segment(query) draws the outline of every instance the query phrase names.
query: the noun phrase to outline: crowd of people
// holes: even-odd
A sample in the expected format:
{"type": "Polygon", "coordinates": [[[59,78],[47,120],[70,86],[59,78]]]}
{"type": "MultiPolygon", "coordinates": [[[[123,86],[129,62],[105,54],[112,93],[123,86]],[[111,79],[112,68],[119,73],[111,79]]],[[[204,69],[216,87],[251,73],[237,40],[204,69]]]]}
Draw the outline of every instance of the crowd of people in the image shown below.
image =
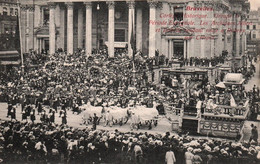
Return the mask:
{"type": "Polygon", "coordinates": [[[226,141],[214,139],[208,139],[194,138],[187,136],[180,136],[167,132],[164,134],[155,134],[127,132],[123,133],[117,130],[113,131],[83,129],[75,128],[64,125],[37,123],[26,123],[5,121],[1,121],[0,132],[0,159],[6,163],[20,162],[33,163],[111,163],[138,163],[142,164],[161,163],[165,163],[169,164],[174,163],[182,164],[197,163],[210,163],[214,164],[235,163],[259,163],[260,148],[255,142],[245,143],[226,141]]]}
{"type": "MultiPolygon", "coordinates": [[[[198,101],[204,101],[205,107],[210,99],[216,104],[230,105],[230,95],[234,95],[238,102],[246,97],[252,100],[259,98],[259,88],[254,88],[252,92],[245,92],[243,88],[240,90],[232,89],[219,90],[205,81],[199,85],[192,88],[181,88],[166,87],[165,84],[157,85],[151,82],[154,78],[152,71],[154,65],[164,65],[169,66],[171,62],[166,58],[157,54],[155,58],[147,58],[140,52],[135,56],[134,61],[126,55],[118,55],[113,58],[109,58],[105,49],[87,57],[82,49],[72,54],[67,54],[61,50],[52,55],[30,55],[27,66],[23,72],[16,67],[7,72],[0,72],[0,101],[8,103],[7,117],[11,117],[11,121],[1,121],[0,134],[1,157],[4,161],[13,162],[9,160],[32,162],[36,160],[42,162],[51,161],[55,162],[64,161],[71,163],[99,163],[103,162],[122,163],[158,163],[173,161],[177,163],[191,163],[195,161],[201,163],[230,163],[238,161],[243,163],[258,163],[257,155],[260,149],[255,140],[249,143],[244,143],[192,138],[185,136],[167,134],[163,135],[153,135],[146,133],[127,133],[103,131],[93,129],[78,129],[67,126],[67,110],[71,110],[78,115],[81,111],[80,106],[90,104],[95,107],[107,107],[116,106],[122,108],[132,107],[138,105],[150,108],[156,107],[164,108],[165,104],[177,104],[176,107],[195,106],[198,101]],[[16,118],[16,106],[21,104],[22,121],[30,118],[30,123],[18,122],[16,118]],[[55,124],[55,115],[58,111],[62,121],[61,125],[55,124]],[[40,114],[41,123],[35,123],[35,114],[40,114]],[[38,65],[36,68],[31,65],[38,65]]],[[[185,65],[196,66],[213,66],[224,61],[225,55],[212,59],[191,58],[185,65]]],[[[98,122],[98,118],[94,117],[94,122],[98,122]]]]}

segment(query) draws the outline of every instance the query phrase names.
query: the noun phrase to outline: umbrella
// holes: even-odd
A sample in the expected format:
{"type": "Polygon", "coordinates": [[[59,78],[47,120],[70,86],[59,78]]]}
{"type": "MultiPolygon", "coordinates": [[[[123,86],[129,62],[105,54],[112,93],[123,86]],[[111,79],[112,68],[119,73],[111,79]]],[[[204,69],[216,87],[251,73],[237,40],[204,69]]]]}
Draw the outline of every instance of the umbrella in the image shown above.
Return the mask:
{"type": "Polygon", "coordinates": [[[219,82],[216,86],[216,87],[221,88],[226,88],[225,84],[223,82],[219,82]]]}

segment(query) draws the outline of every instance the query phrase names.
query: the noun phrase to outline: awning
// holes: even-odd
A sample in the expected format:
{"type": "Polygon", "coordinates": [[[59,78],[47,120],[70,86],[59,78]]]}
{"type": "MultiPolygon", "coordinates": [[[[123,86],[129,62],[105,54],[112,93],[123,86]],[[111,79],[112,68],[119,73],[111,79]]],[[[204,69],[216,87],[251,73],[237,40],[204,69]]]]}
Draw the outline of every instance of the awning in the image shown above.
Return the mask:
{"type": "Polygon", "coordinates": [[[244,76],[240,73],[230,73],[226,74],[226,75],[224,79],[224,84],[236,85],[240,85],[244,83],[243,82],[246,80],[242,77],[244,76]]]}
{"type": "Polygon", "coordinates": [[[19,65],[20,63],[20,53],[19,55],[18,51],[0,51],[0,64],[3,65],[19,65]]]}

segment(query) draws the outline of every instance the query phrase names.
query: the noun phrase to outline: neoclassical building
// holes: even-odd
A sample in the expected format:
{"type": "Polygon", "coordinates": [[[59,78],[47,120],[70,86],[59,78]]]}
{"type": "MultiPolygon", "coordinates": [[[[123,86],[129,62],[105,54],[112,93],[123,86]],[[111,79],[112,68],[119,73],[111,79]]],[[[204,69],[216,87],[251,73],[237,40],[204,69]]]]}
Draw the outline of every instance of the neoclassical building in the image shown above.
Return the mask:
{"type": "Polygon", "coordinates": [[[73,53],[78,48],[84,48],[89,55],[93,49],[97,49],[106,45],[110,56],[114,56],[114,50],[122,48],[129,47],[129,54],[131,54],[130,38],[133,29],[136,40],[136,48],[150,56],[154,56],[156,50],[168,57],[180,57],[187,58],[192,57],[209,58],[220,55],[222,51],[227,50],[231,56],[234,56],[239,59],[244,54],[246,46],[246,41],[247,14],[250,8],[250,3],[246,0],[146,0],[45,0],[22,0],[20,5],[23,49],[23,52],[27,52],[31,49],[37,50],[48,49],[50,53],[54,53],[58,48],[61,48],[69,53],[73,53]]]}

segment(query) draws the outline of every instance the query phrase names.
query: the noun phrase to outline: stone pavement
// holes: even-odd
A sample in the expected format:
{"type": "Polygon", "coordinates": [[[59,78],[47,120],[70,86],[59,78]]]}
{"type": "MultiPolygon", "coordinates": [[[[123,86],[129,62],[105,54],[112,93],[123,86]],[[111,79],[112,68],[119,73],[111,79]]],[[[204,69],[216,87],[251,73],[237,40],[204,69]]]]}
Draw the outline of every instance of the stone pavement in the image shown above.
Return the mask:
{"type": "MultiPolygon", "coordinates": [[[[252,63],[254,64],[256,68],[256,72],[254,76],[253,78],[252,76],[252,80],[251,78],[248,83],[245,85],[245,89],[248,91],[252,90],[253,86],[255,85],[260,87],[260,59],[258,56],[258,60],[257,63],[252,63]]],[[[245,125],[244,132],[244,137],[240,139],[242,140],[240,141],[249,141],[251,134],[251,126],[250,126],[252,123],[257,126],[258,131],[258,135],[260,136],[260,122],[254,121],[245,121],[244,127],[245,125]]],[[[260,143],[260,138],[259,136],[258,139],[258,143],[260,143]]]]}
{"type": "Polygon", "coordinates": [[[252,90],[253,86],[255,85],[260,87],[260,57],[258,57],[258,59],[257,63],[252,63],[254,64],[256,68],[256,72],[254,76],[249,81],[245,86],[245,89],[248,91],[252,90]]]}
{"type": "MultiPolygon", "coordinates": [[[[156,134],[157,133],[162,134],[168,131],[171,132],[172,130],[171,124],[165,116],[160,116],[158,120],[158,125],[150,130],[148,130],[148,126],[145,126],[138,130],[139,131],[135,130],[132,132],[140,132],[145,133],[143,132],[148,132],[152,134],[156,134]]],[[[72,114],[72,111],[67,111],[67,124],[75,128],[84,128],[89,127],[87,128],[92,128],[92,125],[81,125],[82,121],[82,114],[76,115],[78,114],[72,114]]],[[[130,130],[130,126],[129,122],[131,121],[129,121],[124,125],[120,126],[118,125],[114,125],[111,127],[108,126],[104,127],[102,121],[97,127],[97,129],[109,130],[110,131],[117,129],[122,132],[129,132],[130,130]]],[[[10,116],[9,118],[6,117],[7,113],[7,104],[5,103],[0,103],[0,119],[3,120],[11,120],[10,116]]],[[[21,106],[18,106],[16,109],[16,117],[18,121],[21,121],[22,117],[21,110],[21,106]]],[[[61,124],[61,119],[59,116],[59,112],[55,114],[55,123],[60,124],[61,124]]],[[[36,113],[36,121],[34,122],[40,122],[40,115],[37,115],[37,110],[36,113]]],[[[27,120],[30,122],[30,119],[27,120]]],[[[25,121],[26,120],[22,121],[25,122],[25,121]]]]}

